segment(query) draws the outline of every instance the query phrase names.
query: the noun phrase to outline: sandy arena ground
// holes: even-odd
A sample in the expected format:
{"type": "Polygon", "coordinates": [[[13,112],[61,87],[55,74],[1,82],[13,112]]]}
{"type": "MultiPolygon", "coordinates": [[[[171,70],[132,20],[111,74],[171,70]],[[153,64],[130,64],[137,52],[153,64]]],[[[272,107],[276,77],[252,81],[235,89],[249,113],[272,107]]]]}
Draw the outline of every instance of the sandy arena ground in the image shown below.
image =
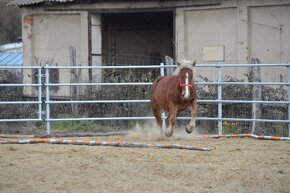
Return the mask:
{"type": "Polygon", "coordinates": [[[0,193],[9,193],[76,192],[176,192],[187,192],[204,193],[217,192],[224,193],[243,192],[247,193],[254,192],[275,192],[290,193],[290,142],[247,139],[193,139],[183,134],[179,137],[170,138],[151,136],[138,132],[128,136],[115,136],[95,138],[82,138],[97,140],[119,140],[133,142],[158,143],[174,143],[216,148],[215,150],[208,152],[172,149],[100,147],[96,146],[56,145],[50,144],[0,145],[0,193]]]}

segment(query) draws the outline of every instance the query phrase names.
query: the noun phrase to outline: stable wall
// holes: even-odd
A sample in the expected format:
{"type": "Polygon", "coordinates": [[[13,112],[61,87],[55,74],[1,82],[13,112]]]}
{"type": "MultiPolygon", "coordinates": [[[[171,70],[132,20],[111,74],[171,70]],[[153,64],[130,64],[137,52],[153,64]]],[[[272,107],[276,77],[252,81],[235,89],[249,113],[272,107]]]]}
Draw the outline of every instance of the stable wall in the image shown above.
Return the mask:
{"type": "MultiPolygon", "coordinates": [[[[24,56],[23,60],[25,65],[32,65],[43,66],[47,64],[53,66],[69,66],[71,62],[70,60],[69,47],[71,46],[76,49],[76,61],[77,65],[88,65],[88,40],[82,38],[83,33],[86,33],[86,39],[88,31],[86,17],[86,26],[83,28],[83,19],[88,14],[79,12],[63,13],[49,13],[45,12],[40,9],[33,9],[23,11],[23,28],[24,56]]],[[[69,83],[71,79],[71,74],[69,69],[59,69],[58,76],[59,83],[69,83]]],[[[64,97],[69,95],[69,87],[60,87],[51,91],[55,97],[64,97]]],[[[24,83],[33,83],[35,70],[26,69],[23,71],[24,83]]],[[[36,87],[24,87],[24,94],[30,96],[35,96],[37,92],[36,87]]],[[[80,82],[88,82],[88,70],[84,68],[81,72],[80,82]]]]}
{"type": "MultiPolygon", "coordinates": [[[[224,46],[224,63],[250,63],[252,58],[258,58],[263,63],[286,63],[290,58],[290,0],[263,1],[257,0],[234,0],[209,1],[168,1],[161,3],[151,1],[142,2],[99,3],[50,7],[40,8],[22,8],[24,53],[24,65],[39,65],[35,58],[41,59],[42,65],[53,58],[53,65],[70,65],[69,46],[74,46],[77,50],[77,63],[84,65],[98,65],[101,60],[100,56],[102,47],[101,43],[102,39],[99,13],[104,9],[113,11],[118,10],[131,11],[137,8],[139,12],[143,9],[147,11],[167,8],[174,11],[174,15],[175,55],[178,60],[185,58],[197,60],[197,63],[214,63],[203,61],[203,48],[209,46],[224,46]],[[89,15],[88,10],[95,13],[95,21],[92,20],[92,24],[96,25],[96,29],[92,28],[92,35],[100,36],[95,38],[89,37],[89,15]],[[92,53],[97,55],[90,60],[90,46],[92,46],[92,53]],[[93,44],[89,45],[91,40],[93,44]]],[[[264,81],[287,81],[286,69],[271,69],[262,71],[264,81]]],[[[197,74],[208,77],[212,80],[216,80],[216,69],[199,69],[197,74]]],[[[245,69],[233,68],[225,71],[237,78],[246,78],[243,74],[249,71],[245,69]]],[[[129,37],[137,37],[125,31],[119,32],[117,41],[122,45],[126,43],[121,41],[129,37]]],[[[60,70],[60,82],[70,82],[70,72],[60,70]]],[[[32,70],[24,70],[24,83],[31,83],[32,70]]],[[[58,92],[54,93],[56,97],[68,96],[68,88],[62,87],[58,92]]],[[[89,82],[89,70],[82,70],[81,77],[81,82],[89,82]]],[[[100,71],[92,71],[93,80],[99,81],[100,71]]],[[[145,49],[141,45],[134,45],[133,38],[131,50],[145,49]]],[[[27,86],[24,94],[31,95],[36,91],[27,86]]],[[[145,42],[152,41],[152,45],[158,45],[158,38],[144,40],[145,42]]]]}
{"type": "MultiPolygon", "coordinates": [[[[224,59],[223,63],[251,63],[252,58],[257,58],[263,63],[287,63],[290,58],[290,2],[281,0],[275,1],[242,0],[238,1],[222,0],[220,6],[208,6],[202,7],[180,8],[176,8],[176,41],[178,45],[176,49],[178,59],[187,58],[196,60],[199,63],[216,63],[203,60],[203,48],[211,46],[224,46],[224,59]]],[[[287,73],[286,69],[280,68],[263,68],[262,72],[263,76],[262,80],[271,81],[287,81],[287,73]]],[[[247,78],[243,75],[248,72],[248,68],[232,68],[224,71],[236,78],[247,78]]],[[[216,70],[203,69],[199,68],[197,72],[198,75],[209,77],[212,80],[217,80],[216,70]]]]}

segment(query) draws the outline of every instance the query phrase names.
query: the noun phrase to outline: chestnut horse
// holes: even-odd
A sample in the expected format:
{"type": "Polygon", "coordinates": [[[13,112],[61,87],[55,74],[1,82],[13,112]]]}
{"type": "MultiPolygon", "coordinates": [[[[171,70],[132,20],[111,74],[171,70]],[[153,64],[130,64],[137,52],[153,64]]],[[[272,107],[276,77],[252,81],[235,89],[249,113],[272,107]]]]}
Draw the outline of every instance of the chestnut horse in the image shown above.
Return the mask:
{"type": "Polygon", "coordinates": [[[151,106],[158,125],[162,130],[162,123],[161,112],[164,111],[169,112],[169,115],[166,120],[166,126],[167,128],[165,132],[166,136],[168,137],[172,136],[174,128],[176,122],[176,118],[180,112],[190,107],[191,109],[191,119],[190,123],[186,127],[187,133],[191,133],[195,125],[195,119],[197,112],[197,98],[195,89],[195,85],[193,83],[193,68],[197,62],[192,62],[185,59],[180,62],[181,63],[177,62],[178,67],[172,75],[173,76],[166,76],[160,77],[153,81],[153,85],[151,91],[151,106]]]}

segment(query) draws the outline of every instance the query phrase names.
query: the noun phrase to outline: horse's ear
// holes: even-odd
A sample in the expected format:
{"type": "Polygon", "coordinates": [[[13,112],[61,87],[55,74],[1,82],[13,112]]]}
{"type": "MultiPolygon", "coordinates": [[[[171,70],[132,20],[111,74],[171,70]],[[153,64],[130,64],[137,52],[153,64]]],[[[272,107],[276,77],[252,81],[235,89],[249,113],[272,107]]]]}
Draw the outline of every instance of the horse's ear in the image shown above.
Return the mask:
{"type": "Polygon", "coordinates": [[[195,66],[196,65],[196,61],[193,61],[192,66],[195,66]]]}
{"type": "Polygon", "coordinates": [[[177,60],[177,65],[180,66],[181,64],[181,62],[180,64],[177,60]]]}

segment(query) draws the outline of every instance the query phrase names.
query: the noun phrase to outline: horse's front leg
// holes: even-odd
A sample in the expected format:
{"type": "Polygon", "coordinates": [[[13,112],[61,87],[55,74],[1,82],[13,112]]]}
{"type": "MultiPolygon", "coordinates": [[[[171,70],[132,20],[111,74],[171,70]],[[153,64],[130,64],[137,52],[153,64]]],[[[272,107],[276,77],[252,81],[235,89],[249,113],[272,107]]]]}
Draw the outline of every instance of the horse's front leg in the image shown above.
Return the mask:
{"type": "Polygon", "coordinates": [[[167,137],[171,137],[173,133],[174,127],[176,122],[176,118],[177,110],[175,106],[176,105],[171,105],[170,108],[170,124],[168,128],[166,129],[165,134],[167,137]]]}
{"type": "Polygon", "coordinates": [[[197,107],[197,101],[196,99],[192,102],[191,109],[191,119],[190,123],[186,126],[186,132],[188,133],[192,133],[193,129],[196,125],[196,121],[197,107]]]}
{"type": "Polygon", "coordinates": [[[161,109],[157,104],[153,104],[155,105],[152,105],[153,113],[156,119],[156,122],[161,131],[162,134],[162,122],[161,113],[161,109]]]}

